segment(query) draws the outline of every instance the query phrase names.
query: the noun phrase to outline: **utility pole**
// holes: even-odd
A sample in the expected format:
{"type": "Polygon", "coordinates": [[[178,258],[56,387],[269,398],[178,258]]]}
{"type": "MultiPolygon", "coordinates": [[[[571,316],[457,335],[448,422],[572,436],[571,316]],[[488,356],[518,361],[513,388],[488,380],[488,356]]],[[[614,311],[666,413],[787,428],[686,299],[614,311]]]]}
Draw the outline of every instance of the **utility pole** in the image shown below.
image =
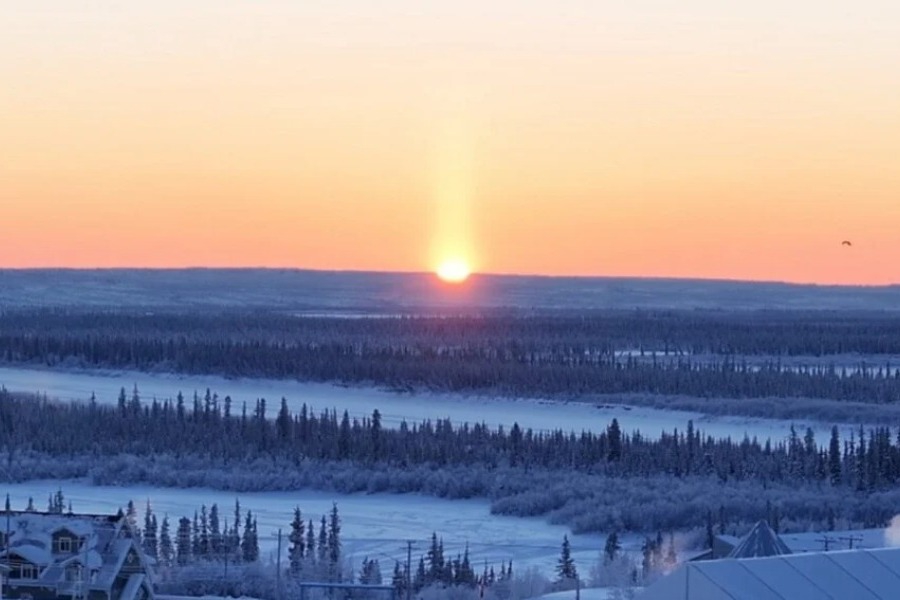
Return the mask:
{"type": "Polygon", "coordinates": [[[414,542],[411,540],[407,540],[407,551],[406,574],[406,600],[410,600],[411,596],[411,589],[412,585],[411,574],[411,552],[412,546],[414,542]]]}
{"type": "Polygon", "coordinates": [[[838,539],[843,541],[847,541],[851,550],[854,548],[854,542],[862,542],[864,537],[854,535],[850,534],[852,535],[839,537],[838,539]]]}
{"type": "Polygon", "coordinates": [[[90,533],[80,538],[82,547],[81,548],[82,553],[81,580],[81,595],[84,600],[88,600],[88,582],[86,578],[88,571],[88,539],[91,534],[90,533]]]}
{"type": "Polygon", "coordinates": [[[833,538],[831,538],[824,534],[821,539],[816,540],[824,545],[824,551],[827,552],[830,550],[830,545],[838,541],[833,538]]]}
{"type": "MultiPolygon", "coordinates": [[[[10,544],[11,528],[10,524],[11,512],[10,497],[7,492],[5,504],[6,520],[5,548],[6,560],[7,568],[11,567],[11,562],[9,554],[10,544]]],[[[0,600],[2,600],[3,594],[3,575],[1,570],[0,572],[0,600]]]]}
{"type": "Polygon", "coordinates": [[[282,596],[281,575],[281,560],[282,538],[282,529],[279,527],[277,537],[277,558],[276,565],[277,569],[276,576],[276,582],[277,592],[279,600],[281,600],[282,596]]]}

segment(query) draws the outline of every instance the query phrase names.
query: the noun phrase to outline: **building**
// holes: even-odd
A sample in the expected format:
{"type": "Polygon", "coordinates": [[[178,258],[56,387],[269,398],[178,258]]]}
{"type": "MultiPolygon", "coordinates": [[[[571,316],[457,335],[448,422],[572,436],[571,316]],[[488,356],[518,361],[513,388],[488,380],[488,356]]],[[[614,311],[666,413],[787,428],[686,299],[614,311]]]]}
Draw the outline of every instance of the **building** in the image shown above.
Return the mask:
{"type": "MultiPolygon", "coordinates": [[[[701,551],[689,556],[688,560],[693,561],[709,560],[730,557],[740,557],[744,558],[768,556],[791,553],[820,552],[860,549],[886,548],[892,545],[889,540],[888,530],[882,529],[789,533],[776,534],[765,521],[759,521],[747,535],[742,538],[726,535],[718,535],[713,538],[713,548],[701,551]]],[[[900,540],[900,530],[896,537],[900,540]]]]}
{"type": "Polygon", "coordinates": [[[2,595],[3,599],[46,600],[57,598],[95,600],[153,600],[153,592],[151,567],[124,515],[92,515],[5,511],[0,513],[0,562],[3,576],[2,595]]]}
{"type": "Polygon", "coordinates": [[[732,536],[722,535],[716,536],[713,540],[713,547],[689,558],[689,561],[713,560],[723,558],[748,558],[772,556],[791,554],[792,550],[788,546],[774,531],[764,519],[757,523],[744,538],[736,538],[732,536]]]}
{"type": "Polygon", "coordinates": [[[751,530],[731,551],[728,555],[729,558],[753,558],[791,554],[791,550],[764,520],[758,522],[751,530]]]}
{"type": "Polygon", "coordinates": [[[884,600],[900,598],[900,548],[871,549],[805,553],[744,559],[734,558],[684,563],[671,574],[657,581],[637,596],[638,600],[884,600]]]}

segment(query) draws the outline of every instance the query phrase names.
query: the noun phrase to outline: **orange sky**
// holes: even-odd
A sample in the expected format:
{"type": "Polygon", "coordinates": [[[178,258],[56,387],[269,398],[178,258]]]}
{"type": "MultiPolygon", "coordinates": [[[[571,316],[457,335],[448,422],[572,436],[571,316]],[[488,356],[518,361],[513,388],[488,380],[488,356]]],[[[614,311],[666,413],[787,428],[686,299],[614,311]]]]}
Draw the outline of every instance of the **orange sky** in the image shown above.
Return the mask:
{"type": "Polygon", "coordinates": [[[264,266],[330,269],[427,270],[451,255],[465,258],[480,272],[699,277],[876,284],[900,281],[900,5],[893,0],[758,2],[636,0],[632,2],[512,0],[485,2],[218,0],[140,2],[33,0],[0,4],[3,38],[0,73],[0,266],[264,266]]]}

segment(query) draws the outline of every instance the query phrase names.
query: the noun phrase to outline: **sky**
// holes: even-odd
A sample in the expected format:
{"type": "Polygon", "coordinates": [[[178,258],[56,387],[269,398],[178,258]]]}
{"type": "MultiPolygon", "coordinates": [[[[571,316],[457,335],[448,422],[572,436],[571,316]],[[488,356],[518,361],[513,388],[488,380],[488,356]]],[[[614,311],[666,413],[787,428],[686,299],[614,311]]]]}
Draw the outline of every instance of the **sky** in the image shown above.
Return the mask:
{"type": "Polygon", "coordinates": [[[900,4],[893,0],[828,1],[606,0],[434,0],[217,0],[134,2],[99,0],[0,2],[0,267],[111,267],[256,266],[393,271],[430,271],[449,258],[463,259],[480,272],[610,276],[691,277],[855,284],[900,283],[900,4]]]}

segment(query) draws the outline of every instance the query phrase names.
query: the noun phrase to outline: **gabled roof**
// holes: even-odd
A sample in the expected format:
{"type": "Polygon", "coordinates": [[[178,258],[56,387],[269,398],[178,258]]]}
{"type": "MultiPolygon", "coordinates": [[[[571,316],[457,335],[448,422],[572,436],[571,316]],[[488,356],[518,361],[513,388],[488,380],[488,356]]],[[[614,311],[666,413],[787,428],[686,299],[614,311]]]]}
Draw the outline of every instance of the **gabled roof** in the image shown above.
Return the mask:
{"type": "Polygon", "coordinates": [[[763,558],[731,559],[685,563],[670,575],[656,582],[638,596],[639,600],[880,600],[895,599],[900,588],[900,548],[781,555],[763,558]]]}
{"type": "Polygon", "coordinates": [[[765,520],[760,520],[751,530],[733,549],[729,554],[728,558],[747,558],[773,556],[791,554],[791,550],[787,546],[772,529],[765,520]]]}
{"type": "MultiPolygon", "coordinates": [[[[0,529],[9,523],[9,555],[18,556],[41,568],[40,581],[42,585],[50,584],[65,585],[65,567],[76,562],[99,571],[90,585],[91,589],[108,589],[121,569],[128,553],[133,547],[149,578],[149,566],[133,535],[123,515],[85,515],[10,511],[8,521],[6,511],[0,513],[0,529]],[[79,537],[80,543],[73,545],[71,552],[61,553],[53,544],[53,537],[61,532],[66,532],[79,537]]],[[[0,557],[6,556],[6,548],[0,548],[0,557]]]]}

